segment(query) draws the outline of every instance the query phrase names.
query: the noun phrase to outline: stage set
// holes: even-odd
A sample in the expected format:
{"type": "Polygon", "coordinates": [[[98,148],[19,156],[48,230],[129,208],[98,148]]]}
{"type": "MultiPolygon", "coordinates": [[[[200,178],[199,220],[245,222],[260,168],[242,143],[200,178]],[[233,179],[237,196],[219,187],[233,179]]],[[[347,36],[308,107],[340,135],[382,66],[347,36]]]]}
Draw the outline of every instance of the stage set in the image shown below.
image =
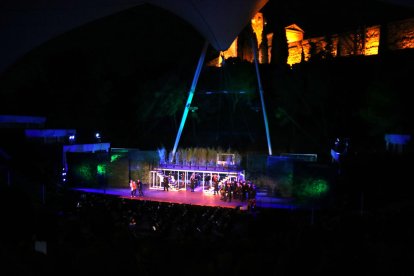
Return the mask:
{"type": "MultiPolygon", "coordinates": [[[[185,165],[173,164],[169,162],[161,163],[149,170],[148,181],[144,181],[143,190],[144,196],[139,196],[138,190],[135,197],[131,197],[131,190],[129,186],[125,184],[121,189],[115,180],[107,185],[93,186],[95,187],[79,186],[73,187],[73,190],[89,193],[105,194],[109,196],[114,196],[130,200],[142,200],[204,206],[230,208],[238,208],[241,210],[249,210],[248,194],[243,201],[241,197],[233,196],[237,193],[233,190],[231,200],[224,200],[220,190],[231,183],[236,184],[247,183],[255,187],[255,208],[274,208],[293,209],[297,208],[294,204],[292,199],[286,198],[279,198],[268,195],[266,191],[259,188],[245,178],[245,172],[235,161],[235,154],[217,154],[217,160],[214,165],[185,165]],[[217,180],[218,192],[214,194],[214,180],[217,180]],[[166,182],[168,183],[168,191],[163,188],[166,182]]],[[[132,165],[128,160],[129,167],[141,167],[132,165]]],[[[130,180],[135,180],[135,178],[130,176],[130,180]]]]}
{"type": "Polygon", "coordinates": [[[214,189],[213,186],[213,178],[216,176],[220,186],[227,182],[241,181],[245,181],[245,172],[232,163],[230,164],[224,163],[217,166],[187,166],[171,164],[165,164],[161,165],[150,172],[150,182],[149,189],[164,189],[163,183],[164,183],[166,177],[169,184],[170,189],[174,191],[187,190],[191,183],[193,181],[198,189],[201,185],[201,190],[207,193],[213,194],[214,189]]]}

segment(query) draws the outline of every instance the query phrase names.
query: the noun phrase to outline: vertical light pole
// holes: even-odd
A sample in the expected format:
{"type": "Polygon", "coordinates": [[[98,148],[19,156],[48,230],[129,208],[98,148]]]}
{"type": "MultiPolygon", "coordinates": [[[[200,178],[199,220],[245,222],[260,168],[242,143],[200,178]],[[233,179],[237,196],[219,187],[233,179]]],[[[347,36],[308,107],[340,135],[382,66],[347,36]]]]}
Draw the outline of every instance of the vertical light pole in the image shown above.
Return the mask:
{"type": "Polygon", "coordinates": [[[195,90],[204,61],[207,50],[209,44],[208,41],[206,41],[202,50],[202,51],[196,70],[189,93],[182,118],[176,138],[171,156],[171,158],[170,162],[172,162],[174,159],[177,149],[182,132],[185,124],[188,113],[190,109],[195,90]]]}
{"type": "Polygon", "coordinates": [[[257,49],[255,40],[253,38],[254,32],[251,38],[252,48],[254,56],[254,60],[259,90],[263,114],[267,140],[268,146],[268,150],[270,157],[272,154],[272,150],[270,136],[268,123],[265,106],[263,94],[263,90],[262,86],[261,81],[259,70],[257,53],[257,49]]]}

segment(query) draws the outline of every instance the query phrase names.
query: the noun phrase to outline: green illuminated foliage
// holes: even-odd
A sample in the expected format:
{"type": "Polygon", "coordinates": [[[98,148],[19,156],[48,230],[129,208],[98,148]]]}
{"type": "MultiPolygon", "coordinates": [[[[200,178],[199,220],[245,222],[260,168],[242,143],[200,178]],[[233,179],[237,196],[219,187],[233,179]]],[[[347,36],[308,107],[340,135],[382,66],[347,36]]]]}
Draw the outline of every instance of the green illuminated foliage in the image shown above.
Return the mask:
{"type": "Polygon", "coordinates": [[[298,197],[303,199],[306,198],[319,198],[323,196],[328,192],[329,188],[327,181],[323,179],[305,178],[298,184],[296,192],[298,197]]]}
{"type": "Polygon", "coordinates": [[[108,165],[104,164],[98,164],[97,167],[97,174],[100,175],[105,175],[106,171],[106,166],[108,165]]]}
{"type": "Polygon", "coordinates": [[[94,175],[92,167],[87,164],[83,164],[75,168],[76,171],[75,171],[77,175],[81,176],[81,178],[87,181],[91,181],[94,179],[94,175]]]}
{"type": "Polygon", "coordinates": [[[114,154],[112,155],[111,156],[111,161],[109,162],[114,162],[122,157],[120,154],[114,154]]]}

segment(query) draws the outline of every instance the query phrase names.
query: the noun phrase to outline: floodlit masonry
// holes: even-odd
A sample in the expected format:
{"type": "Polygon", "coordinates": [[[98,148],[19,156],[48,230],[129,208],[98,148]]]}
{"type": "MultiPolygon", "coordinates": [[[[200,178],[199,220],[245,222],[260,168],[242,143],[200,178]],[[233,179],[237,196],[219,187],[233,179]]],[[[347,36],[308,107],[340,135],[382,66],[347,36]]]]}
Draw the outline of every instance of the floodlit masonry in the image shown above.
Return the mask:
{"type": "MultiPolygon", "coordinates": [[[[317,37],[305,38],[305,32],[300,26],[293,24],[285,27],[286,34],[286,38],[288,45],[288,59],[287,63],[291,66],[308,60],[314,56],[317,56],[323,59],[330,57],[364,56],[378,55],[381,42],[386,44],[385,48],[391,51],[414,48],[414,17],[402,20],[396,21],[381,25],[364,26],[357,29],[337,34],[333,34],[317,37]],[[381,33],[387,37],[381,39],[381,33]]],[[[274,33],[266,33],[267,45],[262,45],[262,35],[266,21],[262,13],[258,12],[251,21],[252,28],[255,33],[258,44],[259,54],[259,63],[270,63],[272,44],[274,33]]],[[[237,37],[231,45],[228,50],[221,52],[219,57],[210,62],[209,65],[220,67],[223,61],[222,58],[239,58],[253,63],[253,55],[248,53],[252,51],[244,48],[250,47],[246,43],[243,49],[238,49],[240,45],[237,37]]]]}

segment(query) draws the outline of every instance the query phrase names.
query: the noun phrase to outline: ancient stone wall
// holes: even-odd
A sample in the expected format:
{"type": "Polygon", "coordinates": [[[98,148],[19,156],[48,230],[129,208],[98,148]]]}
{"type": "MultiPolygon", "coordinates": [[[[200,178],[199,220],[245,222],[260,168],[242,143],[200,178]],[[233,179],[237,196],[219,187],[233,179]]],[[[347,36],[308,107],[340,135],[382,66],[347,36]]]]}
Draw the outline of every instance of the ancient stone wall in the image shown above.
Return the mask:
{"type": "Polygon", "coordinates": [[[388,38],[386,39],[388,46],[388,50],[398,50],[403,49],[414,48],[414,17],[409,19],[403,20],[387,24],[387,28],[388,38]]]}

